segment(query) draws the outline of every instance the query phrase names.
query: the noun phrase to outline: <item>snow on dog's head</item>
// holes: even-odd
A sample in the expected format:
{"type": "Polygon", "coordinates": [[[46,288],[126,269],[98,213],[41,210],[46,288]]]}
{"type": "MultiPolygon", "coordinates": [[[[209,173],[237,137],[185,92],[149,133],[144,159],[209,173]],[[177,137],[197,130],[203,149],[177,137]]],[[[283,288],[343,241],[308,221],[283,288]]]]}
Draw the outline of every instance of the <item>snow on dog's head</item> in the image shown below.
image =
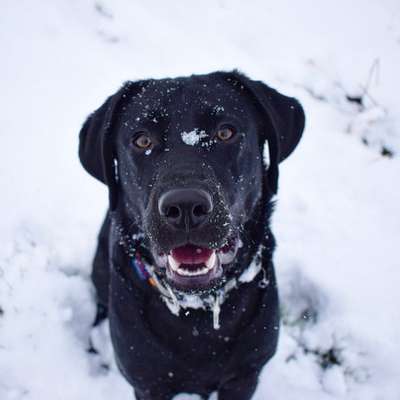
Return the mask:
{"type": "Polygon", "coordinates": [[[204,130],[201,130],[197,128],[196,128],[189,132],[183,132],[181,133],[182,141],[186,144],[192,146],[193,146],[199,143],[201,139],[206,137],[208,136],[204,130]]]}

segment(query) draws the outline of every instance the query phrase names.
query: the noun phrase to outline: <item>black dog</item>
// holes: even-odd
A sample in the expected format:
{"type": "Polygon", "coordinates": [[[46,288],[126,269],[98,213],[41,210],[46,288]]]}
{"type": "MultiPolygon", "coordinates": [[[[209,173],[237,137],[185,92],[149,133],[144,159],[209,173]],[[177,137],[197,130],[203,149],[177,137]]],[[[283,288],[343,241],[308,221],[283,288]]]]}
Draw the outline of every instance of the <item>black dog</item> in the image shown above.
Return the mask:
{"type": "Polygon", "coordinates": [[[166,400],[181,392],[197,393],[205,398],[217,390],[220,400],[244,400],[252,398],[260,371],[276,350],[279,323],[278,300],[272,257],[275,244],[269,225],[272,208],[271,197],[277,192],[278,166],[296,147],[304,129],[304,113],[299,103],[258,81],[254,81],[235,71],[171,79],[128,82],[88,118],[80,133],[80,159],[86,170],[109,187],[110,207],[100,233],[92,277],[97,291],[99,311],[97,321],[108,315],[116,361],[122,373],[134,388],[137,399],[166,400]],[[268,165],[264,162],[263,152],[265,141],[269,149],[268,165]]]}

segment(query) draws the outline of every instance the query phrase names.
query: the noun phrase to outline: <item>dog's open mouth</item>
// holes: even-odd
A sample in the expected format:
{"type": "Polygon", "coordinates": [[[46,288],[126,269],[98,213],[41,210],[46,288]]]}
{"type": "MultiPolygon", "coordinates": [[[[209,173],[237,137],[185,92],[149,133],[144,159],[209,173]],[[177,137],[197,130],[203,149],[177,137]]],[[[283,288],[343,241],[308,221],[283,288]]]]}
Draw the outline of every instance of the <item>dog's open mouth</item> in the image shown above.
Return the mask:
{"type": "Polygon", "coordinates": [[[164,259],[166,258],[166,276],[169,281],[179,288],[188,290],[197,289],[205,289],[211,286],[217,280],[222,277],[224,266],[233,263],[240,245],[240,240],[232,240],[226,245],[218,249],[207,248],[189,244],[172,249],[164,259]]]}

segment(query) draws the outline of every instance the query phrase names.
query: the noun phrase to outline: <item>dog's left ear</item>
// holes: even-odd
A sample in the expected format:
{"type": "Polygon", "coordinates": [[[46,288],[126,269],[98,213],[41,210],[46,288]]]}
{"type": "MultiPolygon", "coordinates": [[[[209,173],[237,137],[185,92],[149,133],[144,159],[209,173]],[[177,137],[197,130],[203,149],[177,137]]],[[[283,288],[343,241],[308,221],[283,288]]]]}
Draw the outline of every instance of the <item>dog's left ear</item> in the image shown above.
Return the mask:
{"type": "Polygon", "coordinates": [[[110,211],[115,210],[117,203],[118,187],[117,163],[114,140],[115,135],[117,128],[117,122],[124,99],[134,94],[134,88],[140,86],[132,82],[126,82],[117,92],[106,100],[103,105],[89,116],[81,129],[79,139],[79,157],[83,166],[88,173],[108,186],[109,191],[110,211]]]}
{"type": "Polygon", "coordinates": [[[301,139],[305,124],[305,117],[303,109],[300,103],[294,98],[283,95],[260,81],[255,81],[248,78],[240,73],[236,72],[236,77],[250,93],[255,101],[255,105],[259,108],[264,116],[261,127],[263,143],[268,140],[270,163],[268,170],[268,185],[273,193],[277,193],[279,171],[278,164],[289,156],[293,151],[301,139]]]}

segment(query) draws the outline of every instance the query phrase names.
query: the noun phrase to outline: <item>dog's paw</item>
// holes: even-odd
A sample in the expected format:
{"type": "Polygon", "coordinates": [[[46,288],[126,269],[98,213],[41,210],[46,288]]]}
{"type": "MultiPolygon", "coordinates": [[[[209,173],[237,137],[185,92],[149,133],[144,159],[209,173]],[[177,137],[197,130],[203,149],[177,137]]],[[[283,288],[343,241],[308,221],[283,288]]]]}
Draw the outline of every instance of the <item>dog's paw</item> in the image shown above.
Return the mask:
{"type": "Polygon", "coordinates": [[[200,396],[196,394],[192,394],[182,393],[175,396],[174,396],[172,400],[201,400],[204,399],[200,396]]]}

